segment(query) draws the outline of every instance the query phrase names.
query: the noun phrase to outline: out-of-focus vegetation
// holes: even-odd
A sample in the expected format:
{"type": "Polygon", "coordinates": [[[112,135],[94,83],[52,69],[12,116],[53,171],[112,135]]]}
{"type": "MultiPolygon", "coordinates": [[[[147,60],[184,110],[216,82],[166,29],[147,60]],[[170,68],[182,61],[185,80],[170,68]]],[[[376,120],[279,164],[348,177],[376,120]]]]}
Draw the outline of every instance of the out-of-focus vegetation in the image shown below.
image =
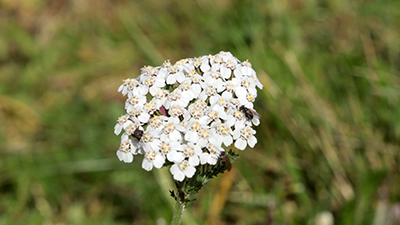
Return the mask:
{"type": "Polygon", "coordinates": [[[264,1],[228,0],[167,1],[153,0],[144,1],[64,0],[0,0],[0,224],[169,224],[174,204],[167,190],[174,188],[167,169],[147,172],[141,168],[141,158],[137,157],[131,165],[119,162],[115,154],[121,140],[113,134],[113,127],[118,116],[124,113],[124,97],[116,91],[123,79],[137,76],[142,65],[159,66],[166,58],[174,62],[178,59],[216,53],[221,50],[230,51],[241,60],[249,59],[264,86],[257,100],[256,108],[262,115],[261,125],[257,129],[258,143],[255,148],[244,151],[232,170],[210,182],[198,195],[198,200],[189,206],[184,215],[184,224],[325,224],[321,218],[334,218],[335,224],[400,224],[400,161],[400,1],[359,1],[277,0],[264,1]]]}

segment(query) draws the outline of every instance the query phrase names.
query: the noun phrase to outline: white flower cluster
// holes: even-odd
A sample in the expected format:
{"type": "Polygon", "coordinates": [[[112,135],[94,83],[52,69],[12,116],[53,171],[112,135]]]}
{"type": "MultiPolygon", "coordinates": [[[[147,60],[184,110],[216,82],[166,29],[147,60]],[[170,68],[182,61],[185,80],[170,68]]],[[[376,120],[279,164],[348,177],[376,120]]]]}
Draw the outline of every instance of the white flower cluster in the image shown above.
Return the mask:
{"type": "Polygon", "coordinates": [[[125,103],[126,114],[118,118],[114,131],[117,136],[124,130],[121,139],[121,144],[117,152],[118,159],[127,163],[133,162],[133,155],[141,154],[145,156],[141,166],[149,172],[153,167],[160,168],[168,161],[172,164],[170,171],[176,181],[183,181],[186,177],[191,178],[196,173],[196,166],[207,164],[216,165],[222,151],[222,143],[227,147],[233,143],[236,148],[243,150],[248,146],[253,147],[258,142],[254,135],[256,131],[250,127],[259,124],[259,114],[253,110],[253,103],[257,95],[256,87],[262,89],[262,85],[248,61],[241,62],[229,52],[220,52],[219,54],[178,60],[175,64],[165,61],[162,66],[157,67],[145,66],[137,79],[125,79],[117,91],[128,97],[125,103]]]}

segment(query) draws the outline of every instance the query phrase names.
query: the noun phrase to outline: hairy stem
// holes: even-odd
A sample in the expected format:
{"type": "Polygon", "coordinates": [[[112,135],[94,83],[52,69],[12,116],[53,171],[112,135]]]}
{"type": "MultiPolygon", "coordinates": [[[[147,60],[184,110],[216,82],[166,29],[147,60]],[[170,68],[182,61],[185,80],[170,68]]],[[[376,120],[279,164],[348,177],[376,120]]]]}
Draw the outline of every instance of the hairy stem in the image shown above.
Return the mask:
{"type": "Polygon", "coordinates": [[[176,199],[176,203],[173,216],[172,219],[171,225],[177,225],[181,224],[181,220],[187,203],[181,200],[180,194],[176,199]]]}

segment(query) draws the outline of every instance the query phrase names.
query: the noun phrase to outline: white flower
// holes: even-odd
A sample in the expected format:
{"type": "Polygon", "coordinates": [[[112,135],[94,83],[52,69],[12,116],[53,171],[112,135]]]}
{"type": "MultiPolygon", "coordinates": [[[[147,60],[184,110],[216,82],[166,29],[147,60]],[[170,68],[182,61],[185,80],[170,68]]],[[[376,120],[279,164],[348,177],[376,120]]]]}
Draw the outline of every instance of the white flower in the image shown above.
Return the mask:
{"type": "Polygon", "coordinates": [[[184,136],[185,140],[188,141],[192,142],[194,143],[198,141],[199,139],[198,131],[200,130],[202,125],[201,124],[198,120],[194,119],[191,119],[186,127],[187,132],[186,133],[184,136]]]}
{"type": "Polygon", "coordinates": [[[164,105],[167,99],[169,92],[168,90],[160,89],[154,97],[155,98],[151,101],[155,101],[156,102],[158,106],[163,105],[164,105]]]}
{"type": "Polygon", "coordinates": [[[212,109],[209,109],[205,114],[205,115],[200,118],[199,121],[200,123],[204,124],[208,124],[212,122],[220,122],[220,119],[224,119],[224,120],[228,119],[228,114],[223,110],[222,110],[219,112],[216,111],[212,109]]]}
{"type": "Polygon", "coordinates": [[[128,98],[129,97],[132,95],[146,95],[147,93],[147,88],[143,85],[142,85],[135,79],[127,79],[123,81],[124,83],[119,87],[118,92],[120,92],[124,95],[128,94],[128,98]]]}
{"type": "Polygon", "coordinates": [[[165,159],[161,152],[152,150],[154,151],[145,152],[145,156],[142,162],[142,168],[148,171],[152,170],[153,166],[159,169],[160,168],[162,167],[165,162],[165,159]]]}
{"type": "Polygon", "coordinates": [[[169,110],[169,114],[173,117],[178,117],[185,114],[187,110],[184,107],[177,105],[173,106],[172,105],[170,109],[169,110]]]}
{"type": "Polygon", "coordinates": [[[242,63],[241,73],[244,75],[250,76],[251,75],[255,75],[256,73],[252,67],[251,63],[246,60],[246,61],[242,63]]]}
{"type": "Polygon", "coordinates": [[[228,109],[231,103],[230,100],[233,98],[232,93],[226,91],[224,92],[223,92],[221,97],[217,100],[216,104],[213,106],[213,110],[215,110],[219,115],[222,119],[226,120],[227,116],[225,112],[225,109],[228,109]]]}
{"type": "Polygon", "coordinates": [[[118,92],[120,92],[125,96],[129,91],[129,87],[130,79],[125,79],[127,80],[123,80],[123,85],[122,83],[118,89],[118,92]]]}
{"type": "Polygon", "coordinates": [[[194,166],[190,166],[187,160],[185,160],[179,163],[175,163],[175,164],[171,166],[170,171],[176,181],[182,181],[186,178],[185,177],[191,178],[195,174],[196,170],[194,166]]]}
{"type": "Polygon", "coordinates": [[[247,144],[252,148],[254,147],[257,142],[257,140],[254,136],[254,134],[257,132],[251,128],[247,126],[241,129],[235,129],[234,134],[233,132],[233,137],[236,141],[235,142],[235,147],[241,150],[243,150],[246,148],[247,144]]]}
{"type": "Polygon", "coordinates": [[[244,62],[236,66],[236,70],[235,68],[234,73],[235,77],[240,78],[242,78],[244,76],[251,76],[256,74],[254,70],[251,66],[251,63],[247,61],[244,62]]]}
{"type": "Polygon", "coordinates": [[[185,117],[188,117],[190,115],[192,118],[197,119],[201,118],[203,115],[204,111],[205,110],[200,108],[193,106],[195,107],[190,107],[188,111],[189,114],[185,117]]]}
{"type": "Polygon", "coordinates": [[[118,118],[118,123],[115,125],[114,129],[114,133],[117,135],[119,135],[123,127],[124,129],[128,124],[129,115],[122,115],[122,116],[118,118]]]}
{"type": "Polygon", "coordinates": [[[165,141],[166,140],[168,139],[172,141],[177,141],[181,139],[182,137],[181,133],[179,132],[184,132],[185,130],[185,128],[180,125],[180,122],[178,118],[176,117],[172,117],[168,119],[168,120],[164,125],[163,133],[161,135],[161,140],[165,141]]]}
{"type": "Polygon", "coordinates": [[[203,78],[193,70],[192,72],[187,75],[189,75],[192,82],[191,89],[192,93],[194,94],[194,98],[197,98],[201,92],[202,87],[201,84],[203,84],[203,78]]]}
{"type": "Polygon", "coordinates": [[[183,145],[183,151],[184,157],[188,159],[188,162],[190,166],[195,166],[199,165],[199,157],[202,152],[200,147],[191,143],[187,143],[189,144],[183,145]]]}
{"type": "Polygon", "coordinates": [[[205,101],[208,99],[210,100],[210,104],[213,105],[220,97],[217,93],[215,88],[213,87],[206,87],[201,93],[199,96],[199,99],[205,101]]]}
{"type": "Polygon", "coordinates": [[[147,123],[150,117],[149,113],[148,113],[144,110],[143,106],[131,106],[128,110],[127,108],[127,112],[134,117],[139,121],[142,123],[147,123]]]}
{"type": "Polygon", "coordinates": [[[201,63],[200,68],[203,73],[209,71],[211,68],[209,62],[210,58],[212,57],[210,54],[209,56],[205,56],[201,57],[201,63]]]}
{"type": "Polygon", "coordinates": [[[176,90],[169,94],[167,98],[168,100],[165,104],[165,108],[168,109],[172,106],[177,106],[175,105],[186,107],[191,99],[191,96],[193,95],[187,96],[189,95],[182,95],[182,91],[178,89],[176,89],[176,90]]]}
{"type": "Polygon", "coordinates": [[[209,143],[211,144],[208,144],[206,148],[207,148],[208,152],[206,152],[202,153],[200,157],[201,163],[201,164],[205,164],[207,163],[211,165],[215,165],[216,164],[221,153],[221,151],[225,151],[220,147],[217,147],[216,145],[209,143]]]}
{"type": "Polygon", "coordinates": [[[150,94],[153,96],[154,96],[158,93],[161,88],[165,86],[165,81],[163,78],[151,76],[146,75],[142,74],[140,77],[140,79],[145,86],[146,87],[150,90],[150,94]]]}
{"type": "Polygon", "coordinates": [[[147,129],[152,130],[161,130],[165,127],[163,126],[164,122],[168,119],[167,118],[166,116],[155,116],[151,118],[150,119],[148,123],[148,125],[149,125],[147,129]]]}
{"type": "Polygon", "coordinates": [[[228,67],[226,64],[222,64],[220,67],[220,69],[221,77],[225,79],[229,79],[230,78],[232,74],[232,70],[229,68],[228,67]]]}
{"type": "Polygon", "coordinates": [[[180,162],[184,159],[184,155],[181,151],[183,150],[183,146],[178,142],[171,142],[167,140],[161,143],[161,153],[171,162],[180,162]],[[179,151],[181,152],[178,152],[179,151]]]}
{"type": "Polygon", "coordinates": [[[190,178],[196,173],[196,167],[201,164],[215,165],[218,161],[222,150],[222,143],[227,147],[233,144],[239,149],[244,150],[248,144],[252,148],[258,140],[254,137],[255,132],[251,127],[260,123],[258,115],[252,118],[248,114],[248,110],[252,110],[257,93],[257,87],[261,89],[262,85],[258,79],[254,70],[248,61],[241,62],[229,52],[222,51],[215,55],[207,55],[196,58],[190,58],[182,59],[173,64],[169,61],[165,61],[162,66],[155,67],[149,66],[142,67],[140,76],[135,79],[126,79],[118,89],[127,99],[125,103],[126,114],[118,118],[118,122],[114,127],[114,132],[117,136],[124,130],[121,139],[121,145],[117,152],[118,159],[125,162],[132,162],[134,155],[138,154],[145,155],[141,166],[149,172],[153,167],[161,168],[168,159],[168,165],[172,164],[170,171],[176,181],[183,181],[186,177],[190,178]]]}
{"type": "Polygon", "coordinates": [[[127,137],[128,136],[123,136],[121,140],[121,143],[119,148],[116,154],[120,161],[124,161],[126,163],[131,163],[133,160],[133,154],[136,154],[136,149],[134,145],[133,144],[132,140],[127,137]]]}
{"type": "Polygon", "coordinates": [[[250,76],[251,80],[252,78],[258,88],[261,89],[263,88],[263,86],[261,82],[259,80],[255,74],[254,74],[250,76]]]}
{"type": "Polygon", "coordinates": [[[207,128],[209,127],[205,128],[204,127],[198,131],[198,134],[200,139],[196,142],[198,146],[203,147],[208,143],[211,138],[212,132],[213,134],[213,129],[211,129],[207,128]]]}
{"type": "Polygon", "coordinates": [[[221,78],[221,73],[217,71],[211,71],[204,73],[203,77],[208,86],[211,86],[217,88],[221,86],[223,86],[224,81],[221,78]]]}
{"type": "Polygon", "coordinates": [[[155,151],[159,151],[161,143],[161,142],[159,139],[159,133],[157,130],[154,130],[150,131],[146,131],[144,132],[140,141],[145,152],[155,151]]]}
{"type": "Polygon", "coordinates": [[[134,134],[134,132],[138,129],[143,130],[142,126],[141,128],[138,122],[134,122],[130,120],[128,120],[125,124],[124,129],[125,131],[122,136],[123,139],[125,135],[126,136],[128,137],[134,134]]]}
{"type": "Polygon", "coordinates": [[[246,96],[242,96],[238,98],[239,101],[241,105],[244,105],[245,107],[253,109],[253,103],[255,100],[256,96],[251,94],[252,93],[248,93],[246,96]]]}
{"type": "Polygon", "coordinates": [[[167,77],[166,83],[169,84],[174,84],[177,80],[180,84],[185,78],[185,76],[182,70],[182,68],[177,65],[172,65],[174,66],[169,67],[169,75],[167,77]]]}
{"type": "Polygon", "coordinates": [[[218,141],[216,142],[221,143],[223,142],[226,147],[230,146],[233,142],[232,134],[233,134],[231,127],[224,123],[216,123],[212,125],[214,126],[212,127],[216,127],[215,132],[214,134],[213,132],[213,137],[218,141]]]}
{"type": "Polygon", "coordinates": [[[244,125],[244,124],[246,120],[244,113],[240,110],[236,108],[232,109],[231,108],[228,112],[229,116],[226,122],[226,124],[230,127],[234,125],[235,125],[241,121],[240,123],[244,125]]]}
{"type": "Polygon", "coordinates": [[[133,95],[129,96],[125,103],[125,108],[126,110],[132,108],[130,107],[134,107],[138,105],[142,105],[146,103],[146,97],[143,95],[135,94],[137,95],[131,94],[133,95]]]}
{"type": "MultiPolygon", "coordinates": [[[[148,103],[144,104],[144,110],[149,116],[150,118],[150,115],[154,113],[161,105],[158,105],[158,101],[155,100],[157,99],[154,99],[152,100],[148,103]]],[[[148,122],[148,119],[147,120],[148,122]]]]}
{"type": "Polygon", "coordinates": [[[200,85],[196,86],[192,86],[192,79],[186,79],[186,80],[182,82],[178,88],[183,92],[179,93],[183,96],[188,96],[184,98],[186,98],[190,101],[198,96],[201,90],[200,88],[199,90],[200,85]],[[197,89],[195,91],[193,87],[197,87],[197,89]]]}

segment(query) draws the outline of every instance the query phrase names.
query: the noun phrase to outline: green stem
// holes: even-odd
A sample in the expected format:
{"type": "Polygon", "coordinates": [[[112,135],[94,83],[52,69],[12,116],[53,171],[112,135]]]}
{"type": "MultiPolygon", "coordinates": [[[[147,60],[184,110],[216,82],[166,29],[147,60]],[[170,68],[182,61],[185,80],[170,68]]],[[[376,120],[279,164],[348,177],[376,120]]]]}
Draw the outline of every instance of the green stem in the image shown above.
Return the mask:
{"type": "Polygon", "coordinates": [[[171,225],[177,225],[181,224],[181,220],[183,215],[184,209],[185,211],[186,203],[181,201],[179,197],[176,198],[176,203],[174,213],[172,219],[171,225]]]}

